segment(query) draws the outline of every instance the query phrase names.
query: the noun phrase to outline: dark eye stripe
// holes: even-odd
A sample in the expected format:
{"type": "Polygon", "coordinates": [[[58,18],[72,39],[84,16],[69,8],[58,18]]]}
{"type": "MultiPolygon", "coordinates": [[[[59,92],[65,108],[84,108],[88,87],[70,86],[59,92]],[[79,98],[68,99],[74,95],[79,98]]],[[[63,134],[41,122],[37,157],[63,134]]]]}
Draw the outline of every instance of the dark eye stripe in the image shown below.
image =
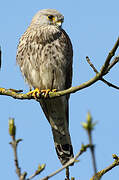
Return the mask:
{"type": "Polygon", "coordinates": [[[54,16],[52,15],[48,15],[48,17],[51,21],[52,20],[54,16]]]}

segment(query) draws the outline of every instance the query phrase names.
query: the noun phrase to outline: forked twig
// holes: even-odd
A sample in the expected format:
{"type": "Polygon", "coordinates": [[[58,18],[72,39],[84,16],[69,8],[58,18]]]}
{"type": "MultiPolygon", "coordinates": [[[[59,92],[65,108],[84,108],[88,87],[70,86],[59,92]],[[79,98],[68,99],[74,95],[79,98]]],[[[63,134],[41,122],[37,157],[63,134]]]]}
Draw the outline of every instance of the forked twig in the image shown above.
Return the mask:
{"type": "MultiPolygon", "coordinates": [[[[118,62],[119,62],[119,57],[117,57],[119,56],[115,57],[111,64],[109,65],[106,72],[105,71],[105,75],[109,72],[112,67],[118,62]]],[[[101,77],[100,80],[104,82],[104,83],[110,87],[112,87],[116,89],[119,89],[119,86],[117,86],[104,79],[105,78],[101,77]]],[[[92,68],[96,74],[99,73],[95,67],[92,63],[88,56],[86,56],[86,59],[89,64],[92,68]]]]}

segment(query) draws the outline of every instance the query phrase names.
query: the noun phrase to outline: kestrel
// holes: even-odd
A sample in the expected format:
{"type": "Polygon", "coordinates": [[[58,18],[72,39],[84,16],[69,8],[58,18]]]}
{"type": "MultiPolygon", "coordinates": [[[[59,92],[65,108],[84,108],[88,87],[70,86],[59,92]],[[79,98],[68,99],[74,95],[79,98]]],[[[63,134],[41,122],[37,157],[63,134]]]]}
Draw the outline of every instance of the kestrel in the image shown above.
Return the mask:
{"type": "MultiPolygon", "coordinates": [[[[39,90],[56,89],[60,91],[71,87],[72,81],[72,60],[73,54],[72,45],[69,37],[66,32],[62,28],[62,24],[64,20],[63,15],[54,9],[45,9],[39,11],[33,18],[30,25],[26,31],[22,36],[19,42],[16,59],[22,73],[26,81],[30,87],[34,89],[38,88],[39,90]]],[[[40,99],[39,101],[42,108],[51,126],[53,136],[56,150],[58,156],[62,164],[63,165],[70,160],[73,156],[73,150],[70,137],[69,130],[69,95],[64,96],[52,99],[40,99]]]]}

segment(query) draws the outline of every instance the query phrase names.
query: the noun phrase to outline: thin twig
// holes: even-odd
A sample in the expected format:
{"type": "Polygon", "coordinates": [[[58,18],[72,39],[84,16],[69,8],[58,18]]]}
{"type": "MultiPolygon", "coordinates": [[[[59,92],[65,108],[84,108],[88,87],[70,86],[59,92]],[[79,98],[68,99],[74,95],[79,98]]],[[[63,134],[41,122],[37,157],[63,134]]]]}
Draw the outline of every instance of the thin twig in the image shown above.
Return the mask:
{"type": "Polygon", "coordinates": [[[101,78],[101,82],[102,81],[110,87],[112,87],[119,90],[119,86],[117,86],[111,83],[103,78],[101,78]]]}
{"type": "Polygon", "coordinates": [[[20,169],[18,160],[17,151],[17,147],[19,142],[22,141],[21,139],[17,140],[13,137],[12,138],[12,142],[10,142],[11,147],[12,146],[14,154],[14,161],[16,169],[16,172],[19,178],[21,177],[21,167],[20,169]]]}
{"type": "Polygon", "coordinates": [[[86,55],[86,59],[88,63],[92,68],[96,74],[98,73],[97,69],[95,67],[92,63],[89,57],[87,56],[86,55]]]}
{"type": "Polygon", "coordinates": [[[40,165],[40,163],[37,169],[34,174],[30,176],[27,180],[31,180],[32,179],[36,176],[40,174],[45,168],[45,164],[40,165]]]}
{"type": "Polygon", "coordinates": [[[105,174],[115,167],[118,166],[119,166],[119,157],[117,155],[113,154],[113,159],[115,159],[113,163],[109,166],[105,168],[97,173],[95,173],[97,174],[93,176],[90,180],[95,180],[97,176],[99,180],[104,174],[105,174]]]}
{"type": "MultiPolygon", "coordinates": [[[[116,51],[119,46],[119,36],[114,46],[110,52],[109,53],[105,61],[105,62],[100,71],[102,75],[103,76],[107,74],[110,70],[119,60],[119,56],[115,57],[115,58],[112,62],[111,64],[110,62],[112,58],[115,54],[116,51]]],[[[95,73],[99,73],[95,67],[91,62],[89,58],[88,57],[87,55],[86,59],[89,64],[93,69],[95,73]]],[[[104,78],[100,79],[103,80],[103,79],[104,78]]]]}
{"type": "Polygon", "coordinates": [[[95,156],[94,147],[92,140],[92,134],[90,133],[88,133],[89,140],[89,144],[92,145],[90,147],[92,159],[93,168],[94,170],[94,174],[98,173],[97,172],[97,169],[95,156]]]}
{"type": "Polygon", "coordinates": [[[16,140],[16,126],[14,120],[14,118],[10,118],[9,121],[9,135],[11,136],[12,140],[12,142],[10,142],[11,147],[12,146],[14,154],[14,161],[16,169],[16,172],[19,178],[19,180],[25,180],[25,178],[27,174],[26,172],[22,173],[21,174],[21,169],[19,165],[18,157],[17,152],[18,143],[23,140],[21,139],[16,140]]]}
{"type": "Polygon", "coordinates": [[[112,57],[114,56],[117,49],[119,45],[119,36],[114,46],[110,52],[109,53],[107,57],[105,62],[100,71],[101,71],[102,75],[104,75],[107,70],[107,68],[108,68],[112,57]]]}
{"type": "Polygon", "coordinates": [[[66,176],[65,180],[70,180],[69,177],[69,167],[66,167],[66,176]]]}
{"type": "Polygon", "coordinates": [[[36,173],[34,173],[34,174],[30,176],[27,180],[29,180],[33,179],[36,175],[36,173]]]}
{"type": "Polygon", "coordinates": [[[119,62],[119,54],[118,56],[114,58],[114,59],[108,67],[107,74],[113,66],[117,63],[119,62]]]}
{"type": "MultiPolygon", "coordinates": [[[[105,71],[105,75],[109,72],[112,67],[118,62],[119,62],[119,57],[115,57],[111,64],[109,65],[106,72],[105,71]]],[[[104,79],[105,78],[101,77],[100,80],[104,82],[104,83],[110,87],[112,87],[116,89],[119,89],[119,86],[117,86],[104,79]]],[[[86,56],[86,59],[89,64],[92,68],[96,74],[99,73],[95,67],[92,63],[88,56],[86,56]]]]}
{"type": "MultiPolygon", "coordinates": [[[[96,124],[96,122],[93,122],[92,116],[91,116],[90,112],[88,112],[86,118],[86,122],[83,122],[81,123],[83,128],[85,129],[88,135],[90,147],[91,154],[92,158],[92,161],[94,172],[95,175],[97,172],[96,160],[95,155],[94,146],[92,138],[92,133],[96,124]]],[[[97,176],[95,180],[98,180],[98,178],[97,176]]]]}
{"type": "Polygon", "coordinates": [[[89,149],[90,145],[89,144],[84,146],[83,145],[83,149],[82,147],[81,149],[74,158],[70,159],[65,165],[51,174],[39,180],[47,180],[60,172],[66,168],[74,163],[81,154],[87,150],[88,147],[89,149]]]}
{"type": "MultiPolygon", "coordinates": [[[[17,176],[18,174],[19,180],[26,180],[26,175],[27,177],[27,172],[21,173],[21,169],[19,165],[18,157],[17,152],[18,143],[23,140],[21,139],[16,140],[16,126],[14,120],[14,118],[10,118],[9,121],[9,135],[11,136],[12,140],[12,142],[10,142],[11,147],[12,146],[14,154],[14,160],[16,171],[17,176]]],[[[33,175],[32,175],[28,178],[27,179],[28,180],[30,180],[41,173],[44,169],[45,168],[45,164],[40,165],[40,163],[37,169],[33,175]]]]}

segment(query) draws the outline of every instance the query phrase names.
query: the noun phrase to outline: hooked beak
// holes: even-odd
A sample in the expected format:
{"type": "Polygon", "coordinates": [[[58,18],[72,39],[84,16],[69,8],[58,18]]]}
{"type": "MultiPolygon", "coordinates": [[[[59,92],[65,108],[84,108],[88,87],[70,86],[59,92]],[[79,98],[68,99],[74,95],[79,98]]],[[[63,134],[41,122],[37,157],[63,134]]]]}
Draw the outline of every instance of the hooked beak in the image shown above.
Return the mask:
{"type": "Polygon", "coordinates": [[[61,27],[63,22],[64,21],[60,20],[55,22],[56,26],[61,27]]]}

